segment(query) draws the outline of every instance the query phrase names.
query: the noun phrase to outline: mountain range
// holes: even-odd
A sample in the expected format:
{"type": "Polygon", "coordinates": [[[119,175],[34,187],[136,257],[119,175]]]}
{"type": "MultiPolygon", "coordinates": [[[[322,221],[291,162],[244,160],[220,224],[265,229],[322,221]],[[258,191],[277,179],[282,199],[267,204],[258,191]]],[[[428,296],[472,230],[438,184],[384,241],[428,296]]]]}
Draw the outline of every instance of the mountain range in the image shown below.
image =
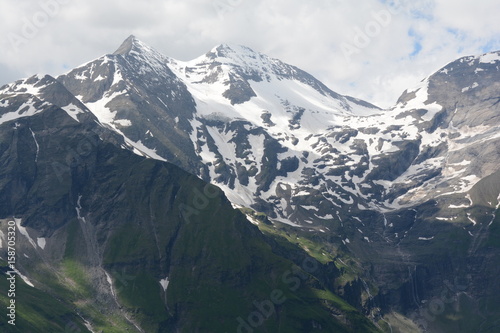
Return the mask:
{"type": "MultiPolygon", "coordinates": [[[[116,51],[57,76],[37,75],[0,87],[0,252],[6,278],[7,238],[9,221],[17,226],[18,324],[14,327],[2,318],[0,327],[7,332],[87,331],[94,332],[345,332],[495,332],[500,324],[499,269],[500,148],[500,52],[460,58],[422,80],[417,86],[406,89],[393,107],[386,109],[335,92],[303,70],[241,46],[220,45],[192,61],[180,61],[167,57],[130,35],[116,51]]],[[[0,304],[7,306],[10,299],[2,286],[0,304]]]]}

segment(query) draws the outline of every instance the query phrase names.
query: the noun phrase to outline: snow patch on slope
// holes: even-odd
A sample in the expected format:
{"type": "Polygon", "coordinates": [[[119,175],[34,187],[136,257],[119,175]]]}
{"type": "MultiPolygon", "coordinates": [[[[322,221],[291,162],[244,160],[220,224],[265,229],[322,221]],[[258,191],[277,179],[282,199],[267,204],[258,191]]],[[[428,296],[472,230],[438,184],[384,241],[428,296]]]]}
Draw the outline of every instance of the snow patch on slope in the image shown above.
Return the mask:
{"type": "Polygon", "coordinates": [[[500,53],[488,53],[479,57],[479,62],[482,63],[493,64],[499,61],[500,61],[500,53]]]}
{"type": "Polygon", "coordinates": [[[79,122],[77,115],[81,113],[84,113],[84,111],[80,109],[80,108],[72,103],[69,104],[69,105],[62,107],[61,108],[70,116],[76,121],[79,122]]]}
{"type": "Polygon", "coordinates": [[[22,235],[26,237],[30,244],[36,249],[37,246],[33,239],[30,236],[26,228],[21,225],[21,221],[23,220],[16,218],[14,218],[17,228],[22,235]]]}
{"type": "Polygon", "coordinates": [[[41,112],[41,110],[35,107],[35,100],[34,98],[30,98],[30,99],[15,111],[7,113],[4,113],[0,118],[0,124],[2,124],[6,122],[25,117],[33,116],[34,115],[41,112]]]}
{"type": "Polygon", "coordinates": [[[42,250],[45,249],[46,243],[46,239],[44,238],[37,238],[37,243],[38,245],[42,250]]]}

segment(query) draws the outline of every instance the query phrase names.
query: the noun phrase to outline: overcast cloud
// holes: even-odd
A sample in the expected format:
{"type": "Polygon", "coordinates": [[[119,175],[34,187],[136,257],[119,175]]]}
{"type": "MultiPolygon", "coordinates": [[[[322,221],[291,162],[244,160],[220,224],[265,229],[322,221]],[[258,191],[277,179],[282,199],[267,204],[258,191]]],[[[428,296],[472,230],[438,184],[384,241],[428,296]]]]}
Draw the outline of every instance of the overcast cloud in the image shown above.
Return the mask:
{"type": "Polygon", "coordinates": [[[447,63],[461,56],[500,50],[500,0],[355,0],[218,0],[150,1],[110,0],[103,1],[91,0],[0,0],[0,85],[37,73],[60,74],[80,64],[112,52],[131,34],[168,56],[182,60],[189,60],[205,53],[219,43],[242,44],[296,66],[314,75],[335,91],[361,98],[384,107],[392,106],[402,92],[447,63]]]}

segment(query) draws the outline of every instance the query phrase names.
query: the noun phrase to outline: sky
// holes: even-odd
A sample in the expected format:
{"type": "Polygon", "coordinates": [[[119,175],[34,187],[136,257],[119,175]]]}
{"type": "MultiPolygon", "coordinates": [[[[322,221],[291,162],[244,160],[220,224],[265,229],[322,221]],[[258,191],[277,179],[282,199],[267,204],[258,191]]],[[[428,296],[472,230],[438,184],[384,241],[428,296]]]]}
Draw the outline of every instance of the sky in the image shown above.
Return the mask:
{"type": "Polygon", "coordinates": [[[220,43],[244,45],[307,71],[336,92],[360,98],[385,108],[394,105],[401,93],[448,63],[462,56],[500,50],[500,0],[260,0],[149,0],[145,1],[117,0],[0,0],[0,85],[38,73],[56,76],[86,62],[115,51],[124,39],[132,34],[165,55],[180,60],[191,60],[205,53],[220,43]]]}

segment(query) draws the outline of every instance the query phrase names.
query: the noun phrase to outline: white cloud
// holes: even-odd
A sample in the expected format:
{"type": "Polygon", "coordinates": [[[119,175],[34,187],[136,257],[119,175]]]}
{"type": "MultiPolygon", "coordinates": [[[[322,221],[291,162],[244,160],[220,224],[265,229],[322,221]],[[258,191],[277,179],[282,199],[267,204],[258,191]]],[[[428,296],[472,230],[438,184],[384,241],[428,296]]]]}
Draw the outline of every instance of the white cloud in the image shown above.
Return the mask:
{"type": "Polygon", "coordinates": [[[114,51],[125,38],[132,33],[168,56],[184,60],[193,59],[220,43],[243,44],[297,66],[313,74],[335,91],[355,96],[383,106],[391,106],[402,91],[447,63],[463,55],[480,53],[484,50],[500,49],[500,27],[496,16],[500,11],[500,3],[496,0],[469,1],[431,0],[412,1],[406,0],[359,0],[355,2],[346,0],[206,0],[164,1],[156,0],[144,2],[111,0],[107,1],[42,0],[10,1],[2,0],[0,15],[0,56],[0,84],[12,81],[19,75],[25,76],[38,72],[56,75],[82,63],[114,51]],[[38,23],[32,36],[25,38],[26,25],[38,23]],[[21,36],[21,42],[14,43],[11,36],[21,36]],[[48,18],[45,23],[43,12],[48,18]]]}

